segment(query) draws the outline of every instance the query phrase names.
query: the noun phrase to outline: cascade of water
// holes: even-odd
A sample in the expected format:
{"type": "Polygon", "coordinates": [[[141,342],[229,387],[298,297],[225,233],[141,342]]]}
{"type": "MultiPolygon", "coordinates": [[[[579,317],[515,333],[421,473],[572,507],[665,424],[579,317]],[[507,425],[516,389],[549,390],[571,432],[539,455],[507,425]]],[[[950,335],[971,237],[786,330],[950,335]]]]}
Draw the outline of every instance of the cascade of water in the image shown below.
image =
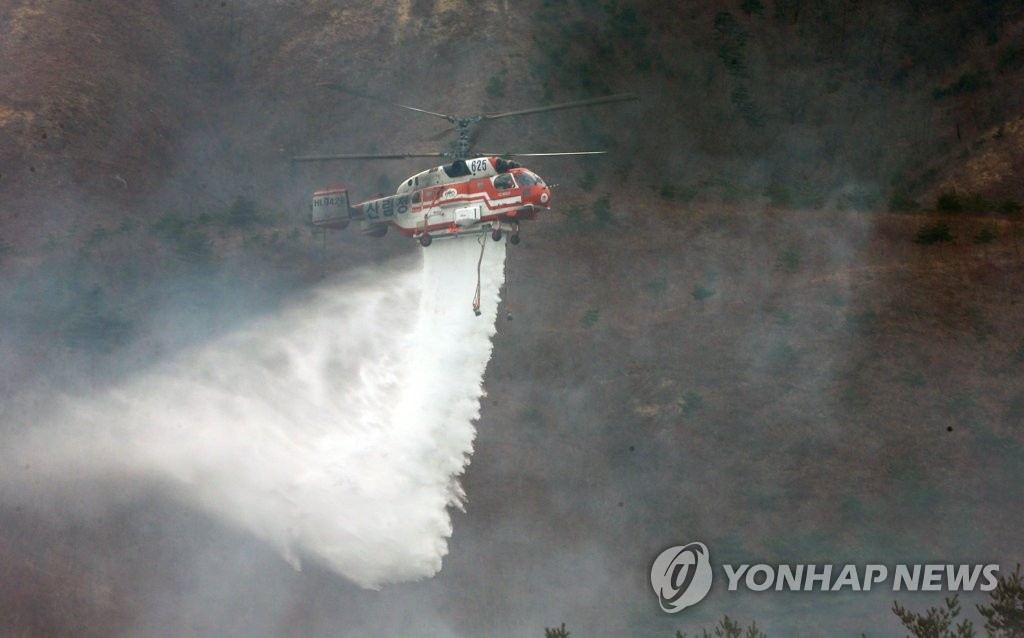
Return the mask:
{"type": "MultiPolygon", "coordinates": [[[[96,397],[59,399],[47,416],[33,415],[36,426],[22,430],[6,451],[9,468],[32,468],[2,481],[13,490],[54,491],[67,482],[93,481],[124,486],[140,479],[158,482],[174,496],[272,543],[297,568],[303,559],[315,560],[366,587],[432,576],[439,570],[452,529],[448,509],[463,502],[458,480],[472,452],[485,368],[491,354],[499,292],[504,276],[505,243],[487,241],[481,272],[482,316],[476,318],[471,308],[481,244],[473,237],[438,242],[424,251],[422,260],[397,272],[367,273],[326,284],[276,316],[257,318],[232,333],[166,360],[96,397]]],[[[105,489],[88,507],[103,506],[105,489]]]]}

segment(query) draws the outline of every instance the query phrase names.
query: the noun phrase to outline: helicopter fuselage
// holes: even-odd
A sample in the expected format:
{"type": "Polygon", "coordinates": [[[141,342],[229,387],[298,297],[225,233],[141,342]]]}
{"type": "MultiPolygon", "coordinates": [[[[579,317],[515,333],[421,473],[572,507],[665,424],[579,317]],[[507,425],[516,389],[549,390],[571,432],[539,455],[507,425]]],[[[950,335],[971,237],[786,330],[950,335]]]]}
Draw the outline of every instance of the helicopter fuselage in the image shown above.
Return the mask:
{"type": "Polygon", "coordinates": [[[432,239],[491,231],[498,237],[504,228],[517,232],[519,220],[534,219],[538,211],[550,209],[551,190],[539,176],[513,161],[497,157],[458,160],[417,173],[398,185],[395,195],[375,197],[350,206],[346,190],[338,185],[315,192],[313,200],[313,224],[328,228],[345,228],[351,220],[359,220],[364,235],[382,237],[392,225],[403,235],[418,237],[423,245],[428,245],[432,239]]]}

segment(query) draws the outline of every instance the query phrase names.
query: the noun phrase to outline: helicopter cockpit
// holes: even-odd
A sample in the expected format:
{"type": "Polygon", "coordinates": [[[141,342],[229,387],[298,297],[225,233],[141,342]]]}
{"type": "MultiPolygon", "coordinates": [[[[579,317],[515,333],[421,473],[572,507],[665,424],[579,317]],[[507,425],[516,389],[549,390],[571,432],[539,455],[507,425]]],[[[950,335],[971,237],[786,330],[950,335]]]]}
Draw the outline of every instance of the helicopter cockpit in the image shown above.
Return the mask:
{"type": "Polygon", "coordinates": [[[519,187],[540,186],[545,186],[544,181],[536,174],[526,169],[520,169],[510,173],[502,173],[491,179],[496,190],[505,190],[514,188],[518,185],[519,187]]]}
{"type": "Polygon", "coordinates": [[[516,187],[516,185],[511,174],[505,173],[493,177],[493,183],[495,190],[508,190],[516,187]]]}
{"type": "Polygon", "coordinates": [[[526,169],[523,169],[514,173],[516,180],[522,187],[538,185],[541,186],[545,186],[544,181],[536,174],[526,169]]]}

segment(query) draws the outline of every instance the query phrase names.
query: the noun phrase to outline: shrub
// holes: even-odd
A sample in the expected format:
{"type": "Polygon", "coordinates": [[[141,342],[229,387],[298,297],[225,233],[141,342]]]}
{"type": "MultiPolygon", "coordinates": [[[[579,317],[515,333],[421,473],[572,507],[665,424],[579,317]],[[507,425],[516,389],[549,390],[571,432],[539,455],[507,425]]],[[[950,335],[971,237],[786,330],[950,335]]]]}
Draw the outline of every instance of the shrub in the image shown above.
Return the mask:
{"type": "Polygon", "coordinates": [[[998,238],[998,232],[995,226],[990,225],[981,229],[978,233],[974,235],[973,240],[974,244],[987,244],[991,243],[998,238]]]}
{"type": "Polygon", "coordinates": [[[978,70],[965,72],[963,75],[954,82],[944,87],[935,89],[932,94],[935,99],[938,100],[948,97],[974,92],[989,84],[988,78],[984,71],[978,70]]]}
{"type": "Polygon", "coordinates": [[[975,192],[965,194],[963,198],[963,207],[965,211],[979,213],[992,211],[995,207],[994,203],[982,194],[975,192]]]}
{"type": "Polygon", "coordinates": [[[1015,70],[1024,64],[1024,49],[1015,45],[1009,45],[1000,53],[997,65],[997,69],[1000,74],[1009,70],[1015,70]]]}
{"type": "Polygon", "coordinates": [[[963,212],[964,206],[959,194],[955,191],[947,191],[940,194],[937,199],[936,204],[937,210],[944,212],[963,212]]]}
{"type": "Polygon", "coordinates": [[[228,220],[231,225],[240,227],[249,225],[255,222],[258,218],[256,201],[243,196],[238,196],[231,206],[228,212],[228,220]]]}
{"type": "Polygon", "coordinates": [[[582,205],[578,204],[572,204],[566,209],[565,214],[566,220],[574,224],[578,224],[582,221],[584,209],[582,205]]]}
{"type": "Polygon", "coordinates": [[[896,376],[895,379],[902,384],[916,388],[924,388],[927,384],[926,378],[921,373],[917,372],[906,371],[896,376]]]}
{"type": "Polygon", "coordinates": [[[693,391],[688,391],[680,401],[681,410],[683,415],[689,417],[691,416],[704,407],[704,398],[700,393],[693,391]]]}
{"type": "Polygon", "coordinates": [[[930,245],[942,242],[953,242],[955,237],[951,234],[949,225],[943,222],[934,222],[936,223],[921,225],[914,242],[923,245],[930,245]]]}
{"type": "Polygon", "coordinates": [[[754,14],[763,15],[764,11],[764,4],[759,0],[742,0],[740,9],[748,15],[754,14]]]}
{"type": "Polygon", "coordinates": [[[668,288],[669,283],[666,277],[657,277],[646,284],[645,287],[648,291],[655,295],[662,295],[668,288]]]}
{"type": "MultiPolygon", "coordinates": [[[[767,635],[762,632],[758,627],[755,620],[745,628],[739,622],[732,620],[726,614],[713,629],[713,633],[703,628],[700,636],[694,635],[694,638],[712,638],[713,636],[719,638],[767,638],[767,635]]],[[[687,633],[677,630],[674,638],[689,638],[687,633]]]]}
{"type": "Polygon", "coordinates": [[[545,419],[542,412],[536,408],[521,409],[518,415],[519,422],[536,427],[542,427],[545,423],[545,419]]]}
{"type": "Polygon", "coordinates": [[[866,189],[857,188],[850,191],[842,193],[837,199],[836,205],[839,210],[844,211],[852,210],[861,212],[876,210],[880,208],[879,194],[866,189]]]}
{"type": "Polygon", "coordinates": [[[862,335],[869,335],[874,332],[877,321],[877,314],[870,311],[860,313],[851,313],[847,314],[845,319],[846,327],[851,333],[862,335]]]}
{"type": "Polygon", "coordinates": [[[730,101],[743,118],[750,126],[759,127],[763,124],[763,118],[759,108],[753,101],[749,88],[745,85],[741,85],[734,88],[730,95],[730,101]]]}
{"type": "Polygon", "coordinates": [[[564,621],[559,627],[555,628],[545,628],[545,638],[569,638],[571,632],[567,630],[564,621]]]}
{"type": "Polygon", "coordinates": [[[213,244],[201,227],[203,224],[202,219],[188,218],[171,213],[167,213],[151,226],[151,231],[168,242],[172,251],[183,261],[191,265],[206,265],[213,259],[213,244]]]}
{"type": "Polygon", "coordinates": [[[699,284],[694,286],[691,294],[697,301],[701,301],[714,295],[716,291],[712,288],[699,284]]]}
{"type": "Polygon", "coordinates": [[[846,296],[842,294],[838,293],[833,293],[824,301],[829,305],[837,308],[846,306],[848,304],[848,300],[846,296]]]}
{"type": "Polygon", "coordinates": [[[776,264],[776,269],[784,272],[791,273],[795,272],[799,269],[801,261],[800,253],[798,248],[793,245],[781,251],[778,256],[776,264]]]}
{"type": "Polygon", "coordinates": [[[617,2],[605,6],[608,12],[609,36],[610,40],[631,49],[637,54],[641,52],[646,41],[647,30],[635,8],[624,4],[620,7],[617,2]]]}
{"type": "Polygon", "coordinates": [[[980,213],[986,213],[1001,208],[997,204],[981,193],[976,192],[960,193],[953,190],[941,193],[936,201],[936,209],[942,212],[951,213],[967,212],[980,213]]]}
{"type": "Polygon", "coordinates": [[[713,29],[715,40],[719,43],[718,56],[725,66],[728,74],[739,77],[746,77],[747,71],[745,52],[745,46],[748,34],[730,12],[723,11],[715,15],[713,29]]]}
{"type": "Polygon", "coordinates": [[[779,371],[786,371],[792,369],[799,362],[800,356],[799,352],[786,341],[782,340],[775,343],[768,354],[768,360],[772,367],[779,371]]]}
{"type": "Polygon", "coordinates": [[[890,199],[889,204],[889,210],[892,212],[917,212],[920,208],[920,204],[908,195],[901,193],[894,193],[890,199]]]}
{"type": "Polygon", "coordinates": [[[931,608],[924,614],[914,613],[894,601],[892,611],[900,620],[906,629],[919,638],[931,637],[938,638],[970,638],[974,636],[973,625],[969,619],[957,624],[955,622],[961,611],[957,593],[950,598],[945,599],[946,608],[931,608]]]}
{"type": "Polygon", "coordinates": [[[112,232],[101,225],[96,225],[90,232],[86,240],[86,245],[92,247],[102,243],[113,234],[112,232]]]}
{"type": "Polygon", "coordinates": [[[505,96],[505,85],[504,78],[497,75],[490,77],[485,88],[487,95],[493,98],[501,98],[505,96]]]}
{"type": "Polygon", "coordinates": [[[1020,563],[1012,574],[1005,576],[1000,576],[996,587],[989,595],[993,601],[988,605],[977,605],[978,611],[985,620],[984,625],[987,633],[991,636],[1019,636],[1024,634],[1024,581],[1022,577],[1020,563]]]}
{"type": "Polygon", "coordinates": [[[595,187],[598,182],[597,178],[593,171],[587,170],[577,181],[577,183],[582,190],[590,192],[595,187]]]}
{"type": "Polygon", "coordinates": [[[1015,216],[1021,214],[1022,207],[1019,202],[1012,200],[1004,200],[998,204],[997,210],[1002,214],[1009,216],[1015,216]]]}
{"type": "Polygon", "coordinates": [[[790,189],[780,182],[771,182],[765,192],[769,198],[772,205],[782,208],[786,208],[791,206],[793,202],[793,195],[790,189]]]}
{"type": "Polygon", "coordinates": [[[588,309],[580,321],[582,327],[588,329],[595,325],[599,319],[599,309],[588,309]]]}
{"type": "Polygon", "coordinates": [[[592,210],[599,224],[608,224],[613,221],[613,217],[610,202],[609,195],[603,195],[596,200],[592,206],[592,210]]]}
{"type": "Polygon", "coordinates": [[[696,197],[699,192],[699,188],[696,186],[689,186],[683,188],[677,195],[678,199],[683,202],[687,203],[691,201],[696,197]]]}

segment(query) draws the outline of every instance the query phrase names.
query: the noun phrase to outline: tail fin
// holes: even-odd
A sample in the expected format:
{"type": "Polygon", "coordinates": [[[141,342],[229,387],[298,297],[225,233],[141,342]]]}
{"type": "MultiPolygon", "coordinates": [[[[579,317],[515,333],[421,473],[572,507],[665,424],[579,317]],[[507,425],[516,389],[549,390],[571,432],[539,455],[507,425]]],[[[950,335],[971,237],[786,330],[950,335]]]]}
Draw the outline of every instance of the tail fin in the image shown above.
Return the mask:
{"type": "Polygon", "coordinates": [[[332,185],[315,192],[312,201],[312,221],[314,225],[327,228],[338,229],[343,229],[347,227],[351,219],[355,218],[354,211],[350,208],[347,190],[342,185],[332,185]]]}

